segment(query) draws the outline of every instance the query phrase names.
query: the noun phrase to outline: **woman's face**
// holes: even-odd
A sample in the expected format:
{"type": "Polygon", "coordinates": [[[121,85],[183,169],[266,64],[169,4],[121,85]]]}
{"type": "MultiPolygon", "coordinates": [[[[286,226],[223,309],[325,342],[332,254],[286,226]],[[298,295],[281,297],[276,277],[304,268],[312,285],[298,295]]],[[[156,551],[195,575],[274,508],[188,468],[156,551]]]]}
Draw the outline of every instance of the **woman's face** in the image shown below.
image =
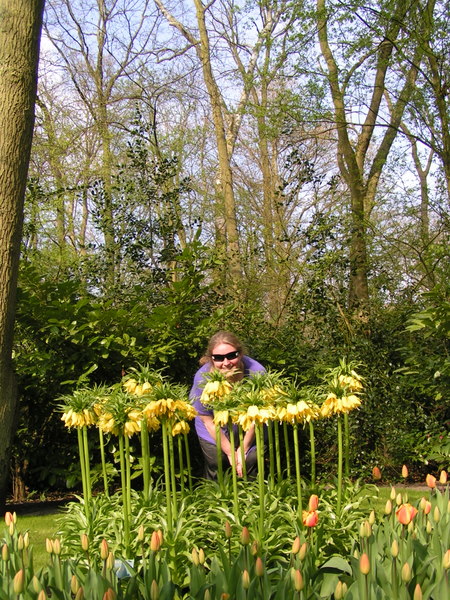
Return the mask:
{"type": "Polygon", "coordinates": [[[213,349],[211,359],[214,367],[225,374],[229,375],[236,371],[240,371],[242,366],[241,360],[242,356],[238,350],[233,345],[226,343],[219,343],[213,349]]]}

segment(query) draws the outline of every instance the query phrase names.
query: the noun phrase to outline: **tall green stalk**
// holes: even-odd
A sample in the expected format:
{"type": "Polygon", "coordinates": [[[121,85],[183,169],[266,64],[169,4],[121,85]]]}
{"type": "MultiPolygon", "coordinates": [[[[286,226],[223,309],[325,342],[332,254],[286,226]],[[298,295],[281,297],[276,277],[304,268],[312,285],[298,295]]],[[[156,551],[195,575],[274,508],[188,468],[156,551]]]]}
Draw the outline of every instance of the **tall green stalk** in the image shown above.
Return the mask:
{"type": "Polygon", "coordinates": [[[161,425],[163,448],[164,470],[165,483],[166,501],[167,520],[167,524],[168,532],[171,532],[173,527],[172,506],[171,490],[170,467],[168,441],[167,424],[165,419],[163,419],[161,425]]]}
{"type": "Polygon", "coordinates": [[[280,484],[282,480],[281,457],[280,439],[279,428],[279,421],[273,422],[274,430],[275,452],[276,462],[277,480],[280,484]]]}
{"type": "Polygon", "coordinates": [[[89,494],[87,490],[87,486],[86,465],[84,444],[83,437],[83,433],[81,428],[77,428],[77,434],[79,454],[81,474],[83,495],[85,508],[85,512],[86,518],[89,523],[90,519],[90,504],[88,500],[89,494]]]}
{"type": "Polygon", "coordinates": [[[342,427],[341,416],[339,413],[337,416],[337,424],[338,446],[338,466],[337,489],[337,514],[339,517],[341,511],[342,491],[343,467],[343,450],[342,431],[342,427]]]}
{"type": "Polygon", "coordinates": [[[217,473],[218,483],[220,488],[223,494],[224,489],[223,476],[222,450],[221,445],[221,428],[217,423],[215,427],[216,441],[217,465],[217,473]]]}
{"type": "Polygon", "coordinates": [[[283,421],[283,430],[285,447],[286,463],[286,471],[288,480],[291,476],[291,468],[290,447],[289,440],[288,425],[286,421],[283,421]]]}
{"type": "Polygon", "coordinates": [[[229,420],[228,425],[230,441],[231,453],[232,478],[233,492],[233,509],[234,515],[237,521],[239,516],[238,503],[237,480],[236,464],[235,455],[235,442],[233,425],[230,417],[229,420]]]}
{"type": "Polygon", "coordinates": [[[316,481],[316,460],[315,443],[314,426],[312,421],[309,421],[310,445],[311,469],[311,484],[314,488],[316,481]]]}
{"type": "Polygon", "coordinates": [[[239,444],[241,456],[241,460],[243,475],[243,480],[247,482],[247,469],[245,457],[244,440],[244,434],[242,429],[239,425],[238,430],[239,440],[239,444]]]}
{"type": "Polygon", "coordinates": [[[192,472],[191,465],[190,452],[188,434],[184,433],[183,435],[185,448],[186,460],[188,479],[189,490],[192,494],[193,489],[192,472]]]}
{"type": "Polygon", "coordinates": [[[258,477],[259,499],[259,529],[260,541],[262,541],[264,529],[265,505],[265,496],[264,473],[264,438],[262,426],[261,424],[255,424],[255,432],[257,455],[258,477]]]}
{"type": "Polygon", "coordinates": [[[86,487],[87,499],[90,503],[92,496],[91,482],[90,475],[90,469],[89,450],[88,435],[88,431],[86,426],[82,427],[83,439],[84,454],[85,464],[86,487]]]}
{"type": "Polygon", "coordinates": [[[98,430],[99,434],[99,440],[101,459],[104,490],[105,496],[109,499],[109,490],[107,473],[105,452],[103,431],[99,428],[98,430]]]}
{"type": "Polygon", "coordinates": [[[344,413],[344,458],[345,476],[347,480],[350,476],[349,461],[349,447],[350,443],[349,422],[348,413],[344,413]]]}
{"type": "Polygon", "coordinates": [[[127,462],[125,456],[125,447],[124,440],[125,436],[123,434],[119,434],[118,438],[119,442],[119,450],[120,472],[121,476],[122,498],[124,525],[124,542],[126,554],[128,553],[130,538],[130,524],[129,520],[130,510],[128,506],[128,497],[127,485],[128,479],[126,471],[127,467],[127,462]]]}
{"type": "Polygon", "coordinates": [[[184,467],[183,452],[183,448],[181,435],[177,435],[177,440],[178,456],[180,483],[180,487],[181,499],[183,499],[185,494],[184,467]]]}
{"type": "Polygon", "coordinates": [[[268,433],[269,455],[269,485],[270,489],[274,489],[275,479],[275,463],[274,446],[274,442],[273,423],[271,420],[268,424],[268,433]]]}
{"type": "Polygon", "coordinates": [[[301,480],[300,457],[299,447],[298,432],[298,424],[296,421],[293,425],[294,451],[295,462],[297,491],[298,507],[297,511],[298,515],[302,516],[302,489],[301,480]]]}
{"type": "Polygon", "coordinates": [[[169,451],[169,459],[170,469],[171,485],[173,508],[173,517],[176,521],[178,513],[177,488],[176,484],[175,465],[175,455],[174,450],[173,437],[171,433],[171,426],[167,421],[167,425],[166,429],[168,441],[169,451]]]}
{"type": "Polygon", "coordinates": [[[150,480],[150,454],[149,439],[149,435],[146,418],[141,419],[141,430],[140,434],[141,442],[142,462],[143,474],[143,496],[145,501],[149,500],[150,480]]]}

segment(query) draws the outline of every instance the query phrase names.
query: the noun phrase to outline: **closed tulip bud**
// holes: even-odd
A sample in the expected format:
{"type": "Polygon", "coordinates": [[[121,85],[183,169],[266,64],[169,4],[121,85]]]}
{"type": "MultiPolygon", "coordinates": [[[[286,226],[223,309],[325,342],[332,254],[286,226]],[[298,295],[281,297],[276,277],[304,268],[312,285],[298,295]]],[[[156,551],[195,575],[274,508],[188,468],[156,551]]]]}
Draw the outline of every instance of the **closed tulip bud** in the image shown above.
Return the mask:
{"type": "Polygon", "coordinates": [[[450,568],[450,549],[448,549],[443,556],[443,559],[442,563],[443,567],[445,570],[449,570],[450,568]]]}
{"type": "Polygon", "coordinates": [[[421,587],[419,583],[417,583],[415,587],[413,596],[413,600],[422,600],[423,596],[422,597],[422,592],[421,587]]]}
{"type": "Polygon", "coordinates": [[[399,506],[403,503],[403,499],[401,494],[399,492],[396,497],[396,505],[399,506]]]}
{"type": "Polygon", "coordinates": [[[112,588],[108,588],[105,592],[103,596],[102,600],[115,600],[116,596],[116,595],[113,589],[112,588]]]}
{"type": "Polygon", "coordinates": [[[396,498],[396,492],[395,487],[392,486],[391,488],[390,497],[391,501],[394,501],[396,498]]]}
{"type": "MultiPolygon", "coordinates": [[[[37,599],[38,600],[47,600],[47,596],[44,590],[42,589],[39,593],[37,599]]],[[[82,600],[82,599],[75,597],[75,600],[82,600]]]]}
{"type": "Polygon", "coordinates": [[[318,509],[319,502],[319,498],[316,494],[312,494],[310,497],[309,501],[308,508],[310,512],[315,511],[318,509]]]}
{"type": "Polygon", "coordinates": [[[404,583],[408,583],[411,579],[411,569],[408,563],[406,561],[403,566],[401,572],[401,576],[402,580],[404,583]]]}
{"type": "Polygon", "coordinates": [[[53,554],[53,546],[52,541],[48,538],[46,538],[46,549],[47,553],[52,554],[53,554]]]}
{"type": "Polygon", "coordinates": [[[200,548],[199,552],[198,553],[199,564],[202,565],[204,565],[205,561],[205,554],[203,548],[200,548]]]}
{"type": "Polygon", "coordinates": [[[209,589],[206,589],[204,593],[203,600],[211,600],[211,597],[209,589]]]}
{"type": "Polygon", "coordinates": [[[374,466],[372,470],[372,476],[375,481],[377,481],[381,480],[382,476],[380,468],[378,466],[374,466]]]}
{"type": "Polygon", "coordinates": [[[86,533],[82,533],[80,537],[82,550],[85,552],[87,552],[89,548],[89,541],[88,537],[86,533]]]}
{"type": "Polygon", "coordinates": [[[13,581],[13,590],[16,595],[20,594],[24,592],[25,574],[24,569],[20,569],[15,575],[13,581]]]}
{"type": "Polygon", "coordinates": [[[365,575],[367,575],[370,571],[370,561],[368,555],[365,553],[363,553],[360,558],[359,561],[360,572],[365,575]]]}
{"type": "Polygon", "coordinates": [[[396,539],[394,539],[391,545],[391,554],[393,558],[395,558],[397,557],[399,552],[399,548],[398,543],[396,539]]]}
{"type": "Polygon", "coordinates": [[[250,542],[250,534],[248,529],[245,525],[242,529],[240,539],[240,543],[243,545],[248,545],[250,542]]]}
{"type": "Polygon", "coordinates": [[[162,530],[157,530],[156,532],[159,538],[159,545],[160,549],[163,544],[164,539],[163,532],[162,530]]]}
{"type": "Polygon", "coordinates": [[[56,555],[60,555],[61,551],[61,544],[59,538],[55,538],[52,543],[53,547],[53,553],[56,555]]]}
{"type": "Polygon", "coordinates": [[[114,554],[111,552],[109,552],[106,562],[106,568],[110,570],[112,570],[114,565],[114,554]]]}
{"type": "Polygon", "coordinates": [[[431,533],[433,529],[432,524],[430,520],[427,520],[426,529],[427,534],[431,534],[431,533]]]}
{"type": "Polygon", "coordinates": [[[245,568],[242,574],[242,585],[245,590],[248,590],[250,585],[250,577],[248,572],[245,568]]]}
{"type": "Polygon", "coordinates": [[[231,539],[232,535],[232,530],[230,522],[227,520],[225,523],[225,535],[226,539],[231,539]]]}
{"type": "Polygon", "coordinates": [[[450,499],[447,504],[447,514],[450,514],[450,499]]]}
{"type": "Polygon", "coordinates": [[[257,557],[255,563],[255,573],[258,577],[262,577],[264,573],[264,567],[262,559],[259,557],[257,557]]]}
{"type": "Polygon", "coordinates": [[[304,587],[304,581],[301,573],[300,570],[296,569],[293,574],[293,581],[294,587],[297,592],[300,592],[304,587]]]}
{"type": "Polygon", "coordinates": [[[26,549],[28,549],[29,545],[30,545],[29,532],[26,532],[23,537],[24,547],[26,549]]]}
{"type": "Polygon", "coordinates": [[[299,552],[301,545],[300,537],[298,536],[297,536],[294,541],[292,545],[292,549],[291,552],[294,556],[295,555],[299,552]]]}
{"type": "Polygon", "coordinates": [[[426,484],[429,488],[434,489],[436,486],[436,479],[433,475],[429,474],[427,474],[426,479],[426,484]]]}
{"type": "Polygon", "coordinates": [[[435,506],[433,513],[433,518],[435,523],[437,523],[439,522],[441,517],[439,508],[437,507],[439,506],[435,506]]]}
{"type": "Polygon", "coordinates": [[[4,543],[2,547],[2,560],[6,562],[7,561],[9,560],[10,556],[9,548],[8,547],[6,543],[4,543]]]}
{"type": "Polygon", "coordinates": [[[254,540],[251,545],[250,552],[252,556],[256,557],[258,553],[259,549],[259,548],[257,540],[254,540]]]}
{"type": "Polygon", "coordinates": [[[9,527],[9,526],[13,521],[13,517],[12,513],[8,511],[7,513],[6,511],[4,518],[6,526],[9,527]]]}
{"type": "Polygon", "coordinates": [[[80,587],[76,595],[74,600],[84,600],[84,588],[82,587],[80,587]]]}
{"type": "Polygon", "coordinates": [[[419,506],[426,516],[427,515],[430,513],[431,509],[431,503],[426,498],[422,497],[420,501],[420,505],[419,506]]]}
{"type": "Polygon", "coordinates": [[[153,531],[152,533],[150,545],[150,550],[155,553],[159,551],[160,547],[160,536],[159,536],[157,531],[153,531]]]}
{"type": "Polygon", "coordinates": [[[17,541],[17,548],[20,552],[21,551],[24,549],[24,539],[22,534],[19,534],[17,541]]]}
{"type": "Polygon", "coordinates": [[[344,597],[347,591],[347,586],[345,582],[338,581],[334,592],[334,596],[335,600],[342,600],[344,597]]]}
{"type": "Polygon", "coordinates": [[[402,476],[404,479],[408,478],[408,469],[406,465],[403,465],[402,468],[402,476]]]}
{"type": "Polygon", "coordinates": [[[387,500],[386,502],[384,511],[385,515],[390,515],[392,511],[392,504],[391,500],[387,500]]]}
{"type": "Polygon", "coordinates": [[[369,516],[368,521],[371,526],[374,525],[374,524],[376,520],[376,515],[374,510],[372,510],[369,516]]]}
{"type": "Polygon", "coordinates": [[[35,593],[39,593],[41,591],[42,587],[39,580],[36,575],[33,575],[32,579],[31,580],[31,584],[32,588],[35,593]]]}
{"type": "Polygon", "coordinates": [[[444,470],[442,470],[440,474],[440,476],[439,480],[440,484],[444,485],[447,483],[448,475],[447,477],[447,472],[444,470]]]}
{"type": "Polygon", "coordinates": [[[308,547],[306,542],[304,542],[301,546],[299,552],[299,557],[300,561],[303,561],[305,558],[307,551],[308,547]]]}
{"type": "Polygon", "coordinates": [[[369,538],[372,532],[372,529],[370,524],[367,520],[360,524],[360,537],[363,538],[369,538]]]}
{"type": "Polygon", "coordinates": [[[198,567],[199,563],[198,550],[194,547],[191,552],[191,556],[193,564],[198,567]]]}
{"type": "Polygon", "coordinates": [[[8,530],[11,537],[14,533],[15,529],[15,523],[12,521],[9,526],[9,528],[8,530]]]}
{"type": "Polygon", "coordinates": [[[102,539],[102,541],[100,545],[100,556],[102,560],[106,561],[108,557],[109,553],[109,547],[107,541],[104,539],[102,539]]]}
{"type": "Polygon", "coordinates": [[[159,598],[159,587],[157,582],[154,578],[153,580],[150,588],[150,596],[151,600],[158,600],[159,598]]]}
{"type": "Polygon", "coordinates": [[[76,575],[72,575],[71,580],[71,590],[72,594],[76,595],[80,587],[80,584],[76,575]]]}
{"type": "Polygon", "coordinates": [[[138,530],[137,537],[138,542],[143,542],[145,537],[145,530],[143,525],[141,524],[138,530]]]}

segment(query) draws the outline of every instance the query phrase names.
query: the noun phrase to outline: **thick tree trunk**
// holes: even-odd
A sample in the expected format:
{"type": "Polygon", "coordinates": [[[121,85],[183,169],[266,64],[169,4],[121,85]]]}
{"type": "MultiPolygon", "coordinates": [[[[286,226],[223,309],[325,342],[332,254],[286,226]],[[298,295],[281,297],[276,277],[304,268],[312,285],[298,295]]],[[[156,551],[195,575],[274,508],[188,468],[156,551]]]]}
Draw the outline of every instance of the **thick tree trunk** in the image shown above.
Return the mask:
{"type": "Polygon", "coordinates": [[[8,482],[11,442],[14,431],[17,397],[12,362],[12,349],[16,291],[23,217],[23,206],[33,131],[40,35],[44,0],[0,0],[0,201],[0,509],[4,505],[8,482]]]}

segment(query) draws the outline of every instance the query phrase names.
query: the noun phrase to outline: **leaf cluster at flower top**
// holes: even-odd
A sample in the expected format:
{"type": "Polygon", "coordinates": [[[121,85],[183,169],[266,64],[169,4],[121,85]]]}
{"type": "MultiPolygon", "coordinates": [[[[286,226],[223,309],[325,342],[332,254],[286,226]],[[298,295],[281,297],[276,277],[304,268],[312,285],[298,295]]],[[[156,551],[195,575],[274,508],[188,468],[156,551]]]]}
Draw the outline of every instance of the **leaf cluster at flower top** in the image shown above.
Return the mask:
{"type": "Polygon", "coordinates": [[[96,425],[104,434],[123,435],[130,437],[134,434],[139,433],[144,425],[150,431],[158,430],[163,420],[167,422],[172,435],[185,434],[189,432],[189,421],[196,417],[196,411],[188,400],[188,390],[186,386],[169,383],[159,372],[151,371],[145,366],[140,370],[134,369],[133,374],[124,378],[120,384],[110,387],[102,387],[86,388],[75,390],[72,395],[64,396],[59,399],[59,408],[63,412],[62,419],[68,428],[81,428],[96,425]]]}
{"type": "Polygon", "coordinates": [[[286,422],[290,424],[304,423],[338,414],[347,413],[361,405],[360,395],[363,390],[362,378],[355,370],[355,365],[341,361],[340,366],[328,372],[324,385],[316,387],[302,386],[276,372],[257,372],[231,386],[225,375],[217,370],[207,374],[201,397],[202,404],[214,410],[214,420],[217,425],[224,426],[231,422],[240,425],[245,432],[256,424],[266,424],[270,421],[286,422]]]}

